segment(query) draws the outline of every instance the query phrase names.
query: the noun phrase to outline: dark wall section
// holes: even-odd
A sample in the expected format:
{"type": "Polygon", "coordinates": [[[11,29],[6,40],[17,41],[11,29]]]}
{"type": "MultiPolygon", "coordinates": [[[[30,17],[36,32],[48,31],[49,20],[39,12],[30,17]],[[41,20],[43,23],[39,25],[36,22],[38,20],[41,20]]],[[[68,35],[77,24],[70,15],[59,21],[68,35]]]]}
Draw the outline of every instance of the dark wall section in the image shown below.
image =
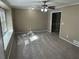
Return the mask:
{"type": "Polygon", "coordinates": [[[52,32],[58,33],[59,35],[60,27],[60,22],[61,16],[61,12],[56,12],[58,13],[53,13],[52,16],[52,32]]]}

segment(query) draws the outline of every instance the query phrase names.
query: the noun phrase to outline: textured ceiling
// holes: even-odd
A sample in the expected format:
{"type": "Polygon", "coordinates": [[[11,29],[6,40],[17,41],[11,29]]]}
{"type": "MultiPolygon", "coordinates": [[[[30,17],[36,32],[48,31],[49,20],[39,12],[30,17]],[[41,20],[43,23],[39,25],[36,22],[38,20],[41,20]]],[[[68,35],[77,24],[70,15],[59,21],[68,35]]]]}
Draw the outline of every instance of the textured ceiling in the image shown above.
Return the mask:
{"type": "Polygon", "coordinates": [[[59,7],[67,5],[79,3],[79,0],[7,0],[7,1],[11,7],[16,8],[29,8],[33,7],[37,8],[42,6],[40,5],[43,5],[42,1],[49,1],[46,3],[50,6],[54,6],[59,7]]]}

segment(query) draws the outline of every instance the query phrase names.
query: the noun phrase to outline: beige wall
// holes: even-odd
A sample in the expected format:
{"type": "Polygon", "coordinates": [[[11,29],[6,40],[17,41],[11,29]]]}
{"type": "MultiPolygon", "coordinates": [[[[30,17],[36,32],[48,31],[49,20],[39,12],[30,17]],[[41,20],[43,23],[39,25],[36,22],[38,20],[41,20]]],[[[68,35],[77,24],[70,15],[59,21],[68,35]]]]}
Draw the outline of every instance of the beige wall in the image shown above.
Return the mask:
{"type": "Polygon", "coordinates": [[[72,41],[75,40],[79,41],[79,5],[74,5],[76,6],[71,6],[62,8],[61,20],[60,33],[60,37],[62,37],[70,41],[70,42],[74,42],[72,41]]]}
{"type": "Polygon", "coordinates": [[[13,19],[14,24],[14,28],[16,32],[27,32],[31,26],[31,30],[34,31],[38,31],[47,30],[48,26],[47,28],[48,24],[48,13],[44,13],[39,10],[23,9],[13,9],[13,15],[14,21],[13,19]]]}

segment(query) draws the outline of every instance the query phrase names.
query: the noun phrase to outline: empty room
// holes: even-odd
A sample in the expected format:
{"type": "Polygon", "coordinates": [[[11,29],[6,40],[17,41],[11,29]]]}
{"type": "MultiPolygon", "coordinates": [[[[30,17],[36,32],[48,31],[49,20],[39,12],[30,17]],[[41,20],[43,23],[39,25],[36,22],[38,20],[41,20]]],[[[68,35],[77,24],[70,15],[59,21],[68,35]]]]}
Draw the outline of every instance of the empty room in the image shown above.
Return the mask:
{"type": "Polygon", "coordinates": [[[79,59],[79,0],[0,0],[0,59],[79,59]]]}

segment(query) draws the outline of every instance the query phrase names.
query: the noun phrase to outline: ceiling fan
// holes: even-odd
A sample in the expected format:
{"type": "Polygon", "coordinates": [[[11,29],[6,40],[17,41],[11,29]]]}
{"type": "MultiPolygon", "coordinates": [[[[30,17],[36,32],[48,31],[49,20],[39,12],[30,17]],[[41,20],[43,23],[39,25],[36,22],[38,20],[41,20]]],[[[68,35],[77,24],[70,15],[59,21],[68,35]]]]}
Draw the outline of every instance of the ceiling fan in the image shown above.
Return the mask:
{"type": "Polygon", "coordinates": [[[43,3],[41,10],[43,12],[47,12],[49,10],[47,9],[51,9],[54,10],[55,8],[55,6],[48,6],[46,3],[49,1],[43,1],[44,5],[43,3]]]}

